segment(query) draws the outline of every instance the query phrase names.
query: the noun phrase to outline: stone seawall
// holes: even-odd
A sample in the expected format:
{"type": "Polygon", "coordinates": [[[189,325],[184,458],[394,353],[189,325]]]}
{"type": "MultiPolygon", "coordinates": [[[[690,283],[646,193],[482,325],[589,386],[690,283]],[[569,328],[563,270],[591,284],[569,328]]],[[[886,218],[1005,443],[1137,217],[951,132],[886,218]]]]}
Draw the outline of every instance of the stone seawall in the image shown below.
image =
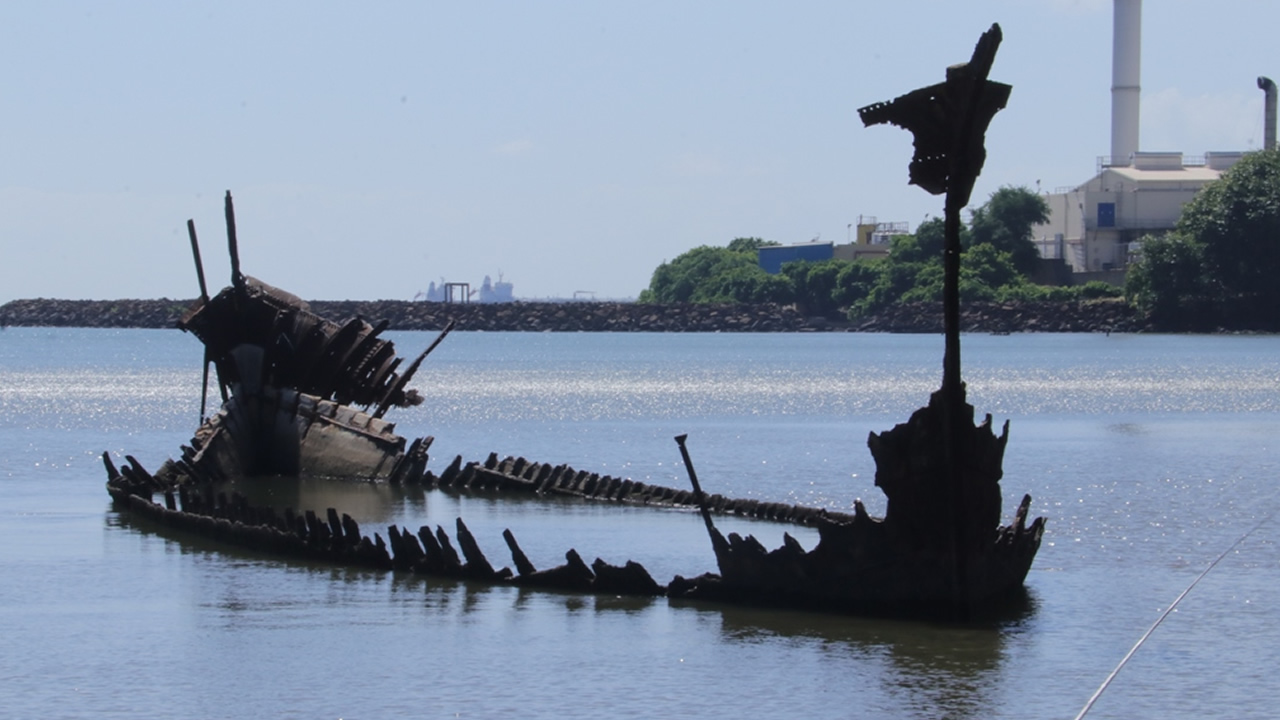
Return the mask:
{"type": "MultiPolygon", "coordinates": [[[[311,301],[313,312],[339,322],[358,315],[372,321],[388,319],[393,330],[440,330],[452,319],[460,331],[659,332],[772,332],[839,331],[917,333],[942,333],[941,304],[922,303],[894,306],[877,315],[850,322],[808,317],[792,306],[760,305],[655,305],[603,302],[456,304],[383,300],[379,301],[311,301]]],[[[1138,332],[1148,329],[1145,319],[1126,304],[1116,301],[1041,303],[980,303],[964,307],[961,326],[967,332],[1138,332]]],[[[127,328],[172,328],[194,300],[151,299],[106,301],[34,299],[12,301],[0,307],[0,326],[127,328]]]]}
{"type": "Polygon", "coordinates": [[[0,326],[126,328],[171,328],[195,300],[173,300],[166,298],[142,300],[131,299],[102,301],[98,300],[41,299],[15,300],[0,306],[0,326]]]}
{"type": "MultiPolygon", "coordinates": [[[[1143,315],[1121,300],[1094,300],[1089,301],[992,303],[974,303],[961,308],[961,329],[967,332],[1004,333],[1023,332],[1140,332],[1152,329],[1143,315]]],[[[874,316],[851,323],[851,330],[863,332],[921,333],[943,333],[942,303],[911,303],[892,306],[874,316]]]]}

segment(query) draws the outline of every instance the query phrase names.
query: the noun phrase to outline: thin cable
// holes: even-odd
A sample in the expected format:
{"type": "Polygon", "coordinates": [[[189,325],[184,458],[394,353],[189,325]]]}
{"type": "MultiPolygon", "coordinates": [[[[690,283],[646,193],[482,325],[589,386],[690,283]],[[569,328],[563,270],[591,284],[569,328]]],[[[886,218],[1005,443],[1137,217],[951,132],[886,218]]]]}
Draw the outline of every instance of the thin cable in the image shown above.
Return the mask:
{"type": "Polygon", "coordinates": [[[1109,686],[1121,670],[1155,630],[1171,613],[1181,601],[1215,566],[1258,529],[1268,522],[1276,514],[1275,510],[1243,535],[1208,565],[1192,582],[1170,605],[1141,637],[1108,676],[1074,719],[1082,720],[1102,694],[1109,686]]]}

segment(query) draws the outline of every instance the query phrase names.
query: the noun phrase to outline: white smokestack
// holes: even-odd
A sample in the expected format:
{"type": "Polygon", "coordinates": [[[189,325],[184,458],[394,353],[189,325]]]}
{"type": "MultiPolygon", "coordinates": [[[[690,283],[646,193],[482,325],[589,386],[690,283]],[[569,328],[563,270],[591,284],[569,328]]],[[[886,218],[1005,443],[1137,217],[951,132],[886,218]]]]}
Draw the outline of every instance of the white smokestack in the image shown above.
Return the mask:
{"type": "Polygon", "coordinates": [[[1132,155],[1139,150],[1140,55],[1141,27],[1141,0],[1114,0],[1113,41],[1112,121],[1111,136],[1111,162],[1115,165],[1128,165],[1132,155]]]}
{"type": "Polygon", "coordinates": [[[1277,85],[1269,78],[1262,76],[1257,79],[1258,87],[1265,92],[1264,117],[1264,150],[1276,150],[1277,96],[1277,85]]]}

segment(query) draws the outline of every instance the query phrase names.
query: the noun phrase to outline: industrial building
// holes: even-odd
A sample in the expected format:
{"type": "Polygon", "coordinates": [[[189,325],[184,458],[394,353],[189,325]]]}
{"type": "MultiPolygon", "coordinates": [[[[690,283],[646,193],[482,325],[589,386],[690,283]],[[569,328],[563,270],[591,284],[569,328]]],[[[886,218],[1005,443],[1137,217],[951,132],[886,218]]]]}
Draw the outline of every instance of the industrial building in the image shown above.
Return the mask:
{"type": "MultiPolygon", "coordinates": [[[[795,261],[818,262],[831,259],[850,261],[888,257],[892,237],[910,233],[909,226],[907,222],[877,222],[876,218],[859,216],[856,241],[844,244],[814,241],[783,246],[764,246],[757,249],[759,267],[769,274],[778,274],[785,263],[795,261]]],[[[850,224],[851,232],[854,224],[850,224]]]]}
{"type": "Polygon", "coordinates": [[[1064,260],[1074,273],[1123,271],[1142,236],[1163,234],[1174,228],[1183,208],[1206,184],[1215,180],[1243,156],[1240,152],[1207,153],[1203,158],[1188,158],[1177,152],[1133,152],[1122,165],[1106,159],[1099,163],[1098,175],[1079,187],[1059,191],[1046,197],[1050,212],[1049,223],[1033,227],[1033,236],[1043,258],[1064,260]]]}
{"type": "MultiPolygon", "coordinates": [[[[1127,265],[1137,256],[1143,236],[1161,235],[1175,228],[1184,207],[1206,185],[1216,180],[1244,156],[1241,151],[1209,152],[1196,157],[1181,153],[1140,151],[1139,138],[1141,26],[1141,0],[1113,0],[1113,31],[1111,133],[1110,155],[1098,158],[1095,176],[1079,186],[1060,188],[1044,197],[1050,210],[1048,222],[1032,227],[1032,238],[1046,262],[1038,281],[1078,284],[1095,279],[1121,284],[1127,265]]],[[[887,256],[891,235],[908,232],[905,223],[878,223],[872,217],[857,224],[857,241],[842,245],[818,242],[759,248],[759,267],[770,273],[779,273],[784,263],[797,260],[818,261],[834,258],[847,260],[887,256]]],[[[1265,148],[1276,147],[1276,86],[1270,79],[1259,77],[1257,86],[1266,92],[1265,148]]]]}
{"type": "MultiPolygon", "coordinates": [[[[1098,159],[1096,176],[1078,187],[1061,189],[1045,197],[1051,213],[1047,223],[1033,227],[1033,237],[1043,258],[1061,259],[1073,273],[1088,273],[1093,277],[1119,282],[1130,260],[1136,255],[1142,236],[1164,234],[1175,227],[1184,206],[1207,184],[1217,179],[1243,156],[1243,152],[1211,152],[1199,157],[1189,157],[1180,152],[1142,152],[1139,147],[1141,0],[1114,0],[1111,131],[1111,155],[1098,159]]],[[[1269,89],[1268,108],[1274,107],[1274,85],[1260,77],[1259,88],[1269,89]]],[[[1267,119],[1270,148],[1274,145],[1274,110],[1267,119]]]]}

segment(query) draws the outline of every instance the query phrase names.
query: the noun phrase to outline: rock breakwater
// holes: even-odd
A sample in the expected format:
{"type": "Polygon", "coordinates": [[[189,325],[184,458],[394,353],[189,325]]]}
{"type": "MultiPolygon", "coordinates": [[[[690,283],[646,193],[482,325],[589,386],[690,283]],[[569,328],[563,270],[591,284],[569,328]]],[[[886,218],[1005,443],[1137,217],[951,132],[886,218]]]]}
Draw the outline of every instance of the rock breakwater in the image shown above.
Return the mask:
{"type": "Polygon", "coordinates": [[[15,300],[0,306],[0,326],[120,328],[173,328],[180,317],[196,301],[171,299],[77,300],[49,299],[40,298],[15,300]]]}
{"type": "MultiPolygon", "coordinates": [[[[1139,332],[1152,330],[1145,316],[1121,300],[1097,300],[1048,302],[975,303],[962,307],[960,324],[963,331],[1002,334],[1016,332],[1139,332]]],[[[849,329],[861,332],[921,333],[943,333],[942,303],[908,303],[891,306],[876,314],[851,323],[849,329]]]]}
{"type": "MultiPolygon", "coordinates": [[[[388,319],[391,330],[440,330],[452,319],[460,331],[650,332],[771,332],[838,331],[922,333],[942,333],[941,304],[919,303],[893,306],[878,314],[852,322],[807,317],[793,306],[759,305],[646,304],[605,302],[524,302],[493,304],[458,304],[383,300],[375,301],[311,301],[314,313],[339,322],[357,315],[370,320],[388,319]]],[[[1137,332],[1148,328],[1145,319],[1128,305],[1117,301],[1087,301],[1083,302],[981,303],[964,308],[961,327],[968,332],[1137,332]]],[[[194,300],[153,299],[94,300],[24,299],[0,305],[0,326],[124,328],[172,328],[194,300]]]]}

